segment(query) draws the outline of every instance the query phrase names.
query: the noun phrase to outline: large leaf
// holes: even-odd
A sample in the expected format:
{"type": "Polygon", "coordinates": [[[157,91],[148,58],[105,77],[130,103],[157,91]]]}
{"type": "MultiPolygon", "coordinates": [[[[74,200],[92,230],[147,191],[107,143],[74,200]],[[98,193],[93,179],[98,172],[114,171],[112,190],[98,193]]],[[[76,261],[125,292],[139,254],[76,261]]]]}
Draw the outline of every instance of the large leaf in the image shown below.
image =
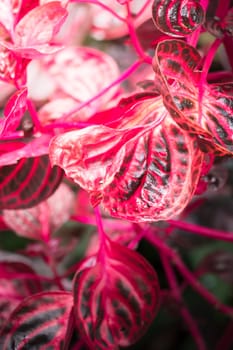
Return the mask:
{"type": "MultiPolygon", "coordinates": [[[[200,142],[204,142],[210,146],[215,153],[226,154],[232,154],[233,148],[232,144],[233,136],[233,105],[232,84],[208,85],[204,77],[202,72],[197,69],[200,65],[201,58],[197,50],[183,41],[179,40],[167,40],[158,44],[153,61],[153,65],[156,75],[156,84],[158,89],[162,95],[167,109],[172,116],[182,128],[198,135],[200,142]]],[[[207,151],[211,151],[208,147],[207,151]]]]}
{"type": "Polygon", "coordinates": [[[152,11],[152,15],[154,22],[159,30],[163,32],[172,36],[185,36],[189,35],[199,27],[203,23],[205,16],[204,10],[201,5],[199,0],[154,0],[152,11]]]}
{"type": "Polygon", "coordinates": [[[134,221],[150,221],[167,219],[181,212],[191,199],[201,172],[201,166],[204,156],[197,146],[197,139],[177,124],[168,113],[160,97],[153,98],[145,96],[137,101],[126,103],[121,110],[120,115],[116,115],[116,123],[110,125],[119,127],[118,129],[100,125],[89,127],[78,131],[74,131],[55,137],[50,146],[50,155],[52,163],[62,167],[68,176],[91,194],[92,205],[96,205],[102,201],[104,206],[113,216],[125,218],[134,221]]]}
{"type": "Polygon", "coordinates": [[[73,303],[73,298],[71,293],[67,292],[43,292],[45,293],[36,294],[26,299],[15,309],[6,323],[0,333],[0,340],[1,350],[5,350],[20,349],[20,350],[33,349],[50,350],[48,349],[58,350],[62,350],[64,346],[64,340],[66,335],[68,323],[73,303]]]}
{"type": "Polygon", "coordinates": [[[107,240],[104,260],[98,257],[96,262],[93,266],[84,268],[78,271],[74,279],[74,312],[78,329],[90,348],[94,350],[109,350],[118,349],[118,346],[127,346],[137,341],[146,331],[148,327],[153,320],[157,311],[159,302],[159,287],[157,277],[155,271],[144,258],[137,253],[116,243],[107,240]]]}
{"type": "Polygon", "coordinates": [[[23,158],[19,160],[17,164],[12,165],[8,165],[1,167],[0,182],[0,209],[13,209],[28,208],[36,205],[50,196],[56,189],[62,180],[63,172],[60,168],[57,167],[51,168],[48,156],[44,154],[44,156],[32,158],[23,158]]]}

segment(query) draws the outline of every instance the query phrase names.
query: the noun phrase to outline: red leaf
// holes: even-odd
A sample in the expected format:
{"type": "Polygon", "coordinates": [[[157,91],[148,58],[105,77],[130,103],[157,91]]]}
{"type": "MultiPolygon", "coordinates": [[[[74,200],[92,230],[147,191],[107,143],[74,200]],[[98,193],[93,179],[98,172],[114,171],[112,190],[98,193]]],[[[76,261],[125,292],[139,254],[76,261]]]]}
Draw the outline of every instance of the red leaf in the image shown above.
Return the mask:
{"type": "Polygon", "coordinates": [[[15,209],[28,208],[36,205],[50,196],[56,189],[62,180],[63,172],[59,167],[51,168],[48,156],[44,154],[44,156],[32,158],[23,158],[15,165],[9,165],[1,167],[0,184],[0,209],[15,209]]]}
{"type": "Polygon", "coordinates": [[[32,294],[42,291],[42,287],[37,275],[36,275],[34,270],[31,267],[30,262],[23,258],[16,255],[12,255],[0,253],[0,328],[5,320],[8,319],[9,315],[13,310],[24,298],[29,296],[32,294]]]}
{"type": "Polygon", "coordinates": [[[5,138],[7,139],[0,140],[0,166],[5,166],[15,164],[23,158],[32,158],[48,154],[48,149],[50,141],[53,136],[50,134],[37,134],[36,137],[30,138],[23,137],[16,139],[11,139],[5,138]]]}
{"type": "Polygon", "coordinates": [[[152,16],[155,24],[159,30],[166,34],[173,36],[185,36],[189,35],[194,31],[204,22],[205,14],[204,10],[200,4],[199,0],[154,0],[152,11],[152,16]]]}
{"type": "Polygon", "coordinates": [[[16,53],[1,45],[0,46],[0,58],[1,62],[0,71],[0,79],[8,83],[13,84],[17,86],[23,86],[26,82],[26,68],[29,62],[29,60],[18,56],[16,53]]]}
{"type": "Polygon", "coordinates": [[[153,62],[153,67],[156,74],[156,83],[157,87],[164,99],[164,103],[167,109],[179,126],[192,133],[196,133],[200,141],[199,146],[209,152],[214,152],[221,155],[232,154],[233,150],[232,142],[233,138],[232,116],[233,112],[233,107],[232,84],[208,85],[206,81],[202,78],[202,72],[197,69],[200,64],[200,56],[196,49],[181,40],[167,40],[158,44],[153,62]]]}
{"type": "Polygon", "coordinates": [[[156,314],[159,302],[159,288],[157,276],[154,270],[144,258],[137,253],[116,243],[107,240],[105,263],[98,259],[95,265],[78,271],[74,279],[74,312],[78,328],[82,336],[92,350],[108,349],[109,350],[118,349],[118,346],[127,346],[136,342],[146,331],[156,314]]]}
{"type": "Polygon", "coordinates": [[[71,214],[74,204],[74,195],[67,185],[61,184],[55,192],[46,200],[31,208],[26,209],[8,210],[3,210],[2,214],[4,219],[5,223],[19,235],[29,238],[39,240],[43,240],[47,242],[52,234],[63,224],[68,220],[71,214]]]}
{"type": "Polygon", "coordinates": [[[201,171],[201,166],[203,159],[203,154],[197,147],[197,140],[175,123],[163,105],[160,97],[152,99],[148,97],[131,104],[129,109],[125,105],[125,110],[117,119],[119,129],[113,129],[102,125],[89,127],[78,131],[74,131],[55,137],[52,141],[50,147],[50,155],[52,164],[57,164],[63,168],[68,176],[91,194],[92,205],[96,205],[102,201],[105,208],[114,216],[134,221],[148,221],[165,220],[178,214],[183,210],[190,200],[195,190],[201,171]]]}
{"type": "Polygon", "coordinates": [[[19,125],[21,121],[21,119],[26,110],[27,106],[27,88],[22,88],[24,89],[19,90],[12,96],[11,97],[5,107],[4,112],[5,117],[1,122],[0,126],[1,126],[0,134],[3,135],[16,130],[19,125]]]}
{"type": "Polygon", "coordinates": [[[42,54],[46,54],[55,52],[62,47],[50,44],[51,42],[60,29],[67,15],[67,11],[62,7],[58,1],[53,1],[48,3],[41,6],[37,6],[27,13],[17,24],[12,38],[14,45],[5,42],[4,46],[9,48],[16,52],[18,52],[24,57],[30,58],[34,58],[42,54]]]}
{"type": "Polygon", "coordinates": [[[34,295],[26,299],[15,309],[6,323],[0,333],[0,344],[2,350],[19,349],[39,349],[48,350],[50,349],[59,350],[63,349],[69,318],[73,303],[73,298],[71,293],[65,292],[46,292],[34,295]]]}

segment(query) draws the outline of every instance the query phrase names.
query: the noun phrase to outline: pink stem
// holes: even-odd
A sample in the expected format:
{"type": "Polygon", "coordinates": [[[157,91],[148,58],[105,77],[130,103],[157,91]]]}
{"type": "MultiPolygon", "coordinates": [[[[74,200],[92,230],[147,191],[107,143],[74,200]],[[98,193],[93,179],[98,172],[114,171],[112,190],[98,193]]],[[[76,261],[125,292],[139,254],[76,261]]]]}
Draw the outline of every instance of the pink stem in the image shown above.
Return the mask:
{"type": "Polygon", "coordinates": [[[130,9],[130,5],[127,1],[126,5],[127,11],[128,14],[126,24],[127,22],[128,30],[129,34],[133,45],[135,50],[140,58],[144,61],[143,62],[147,63],[151,65],[152,63],[152,58],[145,54],[145,53],[138,39],[137,33],[136,33],[133,21],[132,15],[130,9]]]}
{"type": "Polygon", "coordinates": [[[101,7],[105,10],[110,13],[120,21],[125,22],[125,18],[120,16],[111,8],[103,3],[97,0],[72,0],[72,2],[84,3],[93,4],[101,7]]]}
{"type": "Polygon", "coordinates": [[[35,127],[38,131],[42,131],[42,127],[40,122],[38,116],[36,109],[33,103],[29,98],[27,101],[27,104],[28,110],[30,114],[35,127]]]}
{"type": "Polygon", "coordinates": [[[94,208],[94,210],[96,219],[96,223],[98,230],[100,246],[98,254],[99,259],[102,263],[104,267],[105,266],[106,254],[106,235],[103,228],[102,220],[99,208],[98,206],[94,208]]]}
{"type": "Polygon", "coordinates": [[[233,316],[233,308],[223,304],[211,293],[204,287],[200,283],[191,272],[187,268],[182,261],[178,255],[173,249],[168,246],[158,237],[151,232],[147,232],[145,236],[148,241],[150,242],[167,256],[167,258],[171,259],[181,274],[192,287],[194,289],[205,299],[212,305],[220,311],[225,314],[229,316],[233,316]]]}
{"type": "Polygon", "coordinates": [[[226,241],[233,242],[233,232],[225,233],[227,232],[212,229],[193,224],[176,220],[168,220],[167,222],[173,227],[185,230],[192,233],[218,240],[222,240],[226,241]]]}
{"type": "Polygon", "coordinates": [[[128,68],[128,69],[124,71],[118,79],[114,81],[105,88],[100,91],[100,92],[90,99],[80,104],[68,113],[63,115],[62,118],[63,119],[64,119],[77,112],[86,106],[90,104],[101,97],[103,95],[109,91],[110,89],[119,84],[135,71],[143,62],[141,61],[137,61],[132,65],[128,68]]]}

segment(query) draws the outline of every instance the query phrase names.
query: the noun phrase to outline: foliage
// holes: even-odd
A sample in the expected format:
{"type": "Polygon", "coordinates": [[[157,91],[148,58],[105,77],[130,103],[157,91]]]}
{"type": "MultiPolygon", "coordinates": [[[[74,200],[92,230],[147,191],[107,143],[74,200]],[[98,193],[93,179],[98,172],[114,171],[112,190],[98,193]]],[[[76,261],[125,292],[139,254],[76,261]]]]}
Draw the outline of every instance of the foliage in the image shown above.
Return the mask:
{"type": "Polygon", "coordinates": [[[233,238],[232,209],[233,99],[233,5],[231,1],[185,0],[62,0],[58,1],[40,0],[3,0],[0,5],[0,75],[2,116],[0,120],[0,206],[1,210],[0,271],[0,349],[118,350],[122,347],[137,349],[146,344],[147,349],[230,349],[232,345],[232,268],[233,264],[232,245],[233,238]],[[178,339],[182,333],[186,335],[184,343],[178,339]]]}

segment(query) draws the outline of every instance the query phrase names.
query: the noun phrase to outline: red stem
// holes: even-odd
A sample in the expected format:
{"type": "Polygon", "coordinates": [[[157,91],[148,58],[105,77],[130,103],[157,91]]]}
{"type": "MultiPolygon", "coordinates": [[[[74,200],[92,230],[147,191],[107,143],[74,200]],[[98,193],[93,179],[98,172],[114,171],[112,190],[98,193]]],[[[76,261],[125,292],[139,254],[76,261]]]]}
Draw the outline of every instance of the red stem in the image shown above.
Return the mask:
{"type": "Polygon", "coordinates": [[[206,350],[206,346],[203,338],[201,334],[195,321],[184,303],[182,299],[182,292],[177,282],[177,280],[173,269],[165,254],[161,251],[160,254],[161,259],[167,278],[168,282],[173,293],[173,295],[180,306],[180,311],[181,315],[183,318],[185,323],[189,329],[191,335],[192,335],[193,339],[197,346],[197,350],[206,350]]]}
{"type": "Polygon", "coordinates": [[[138,55],[143,61],[143,62],[147,63],[151,65],[152,63],[152,58],[145,54],[145,53],[138,39],[138,38],[134,25],[134,23],[130,9],[130,5],[128,2],[126,3],[127,13],[128,13],[126,22],[128,27],[128,31],[134,48],[138,55]]]}
{"type": "Polygon", "coordinates": [[[68,113],[64,114],[60,120],[64,120],[68,117],[75,113],[76,113],[86,106],[90,104],[99,98],[110,90],[110,89],[119,84],[123,81],[137,69],[143,62],[141,61],[137,61],[126,70],[121,74],[119,78],[115,80],[105,88],[100,91],[100,92],[90,99],[80,104],[68,113]]]}
{"type": "Polygon", "coordinates": [[[72,2],[84,3],[93,4],[101,7],[105,10],[110,13],[119,20],[123,22],[125,22],[125,18],[120,16],[111,8],[103,3],[97,0],[72,0],[72,2]]]}
{"type": "Polygon", "coordinates": [[[190,285],[195,290],[205,299],[212,305],[221,312],[229,316],[233,316],[233,308],[223,304],[210,292],[203,286],[200,283],[195,277],[192,272],[188,270],[177,253],[171,248],[164,243],[160,238],[153,234],[153,232],[149,232],[145,234],[146,239],[150,242],[167,256],[174,264],[180,272],[183,277],[190,285]]]}
{"type": "Polygon", "coordinates": [[[176,228],[182,229],[188,232],[194,233],[203,236],[208,237],[213,239],[226,241],[233,242],[233,232],[226,233],[226,232],[208,228],[193,224],[192,223],[184,222],[176,220],[168,220],[169,225],[176,228]]]}
{"type": "Polygon", "coordinates": [[[228,350],[232,349],[233,345],[233,321],[231,320],[227,326],[222,336],[218,342],[216,346],[215,350],[228,350]]]}

